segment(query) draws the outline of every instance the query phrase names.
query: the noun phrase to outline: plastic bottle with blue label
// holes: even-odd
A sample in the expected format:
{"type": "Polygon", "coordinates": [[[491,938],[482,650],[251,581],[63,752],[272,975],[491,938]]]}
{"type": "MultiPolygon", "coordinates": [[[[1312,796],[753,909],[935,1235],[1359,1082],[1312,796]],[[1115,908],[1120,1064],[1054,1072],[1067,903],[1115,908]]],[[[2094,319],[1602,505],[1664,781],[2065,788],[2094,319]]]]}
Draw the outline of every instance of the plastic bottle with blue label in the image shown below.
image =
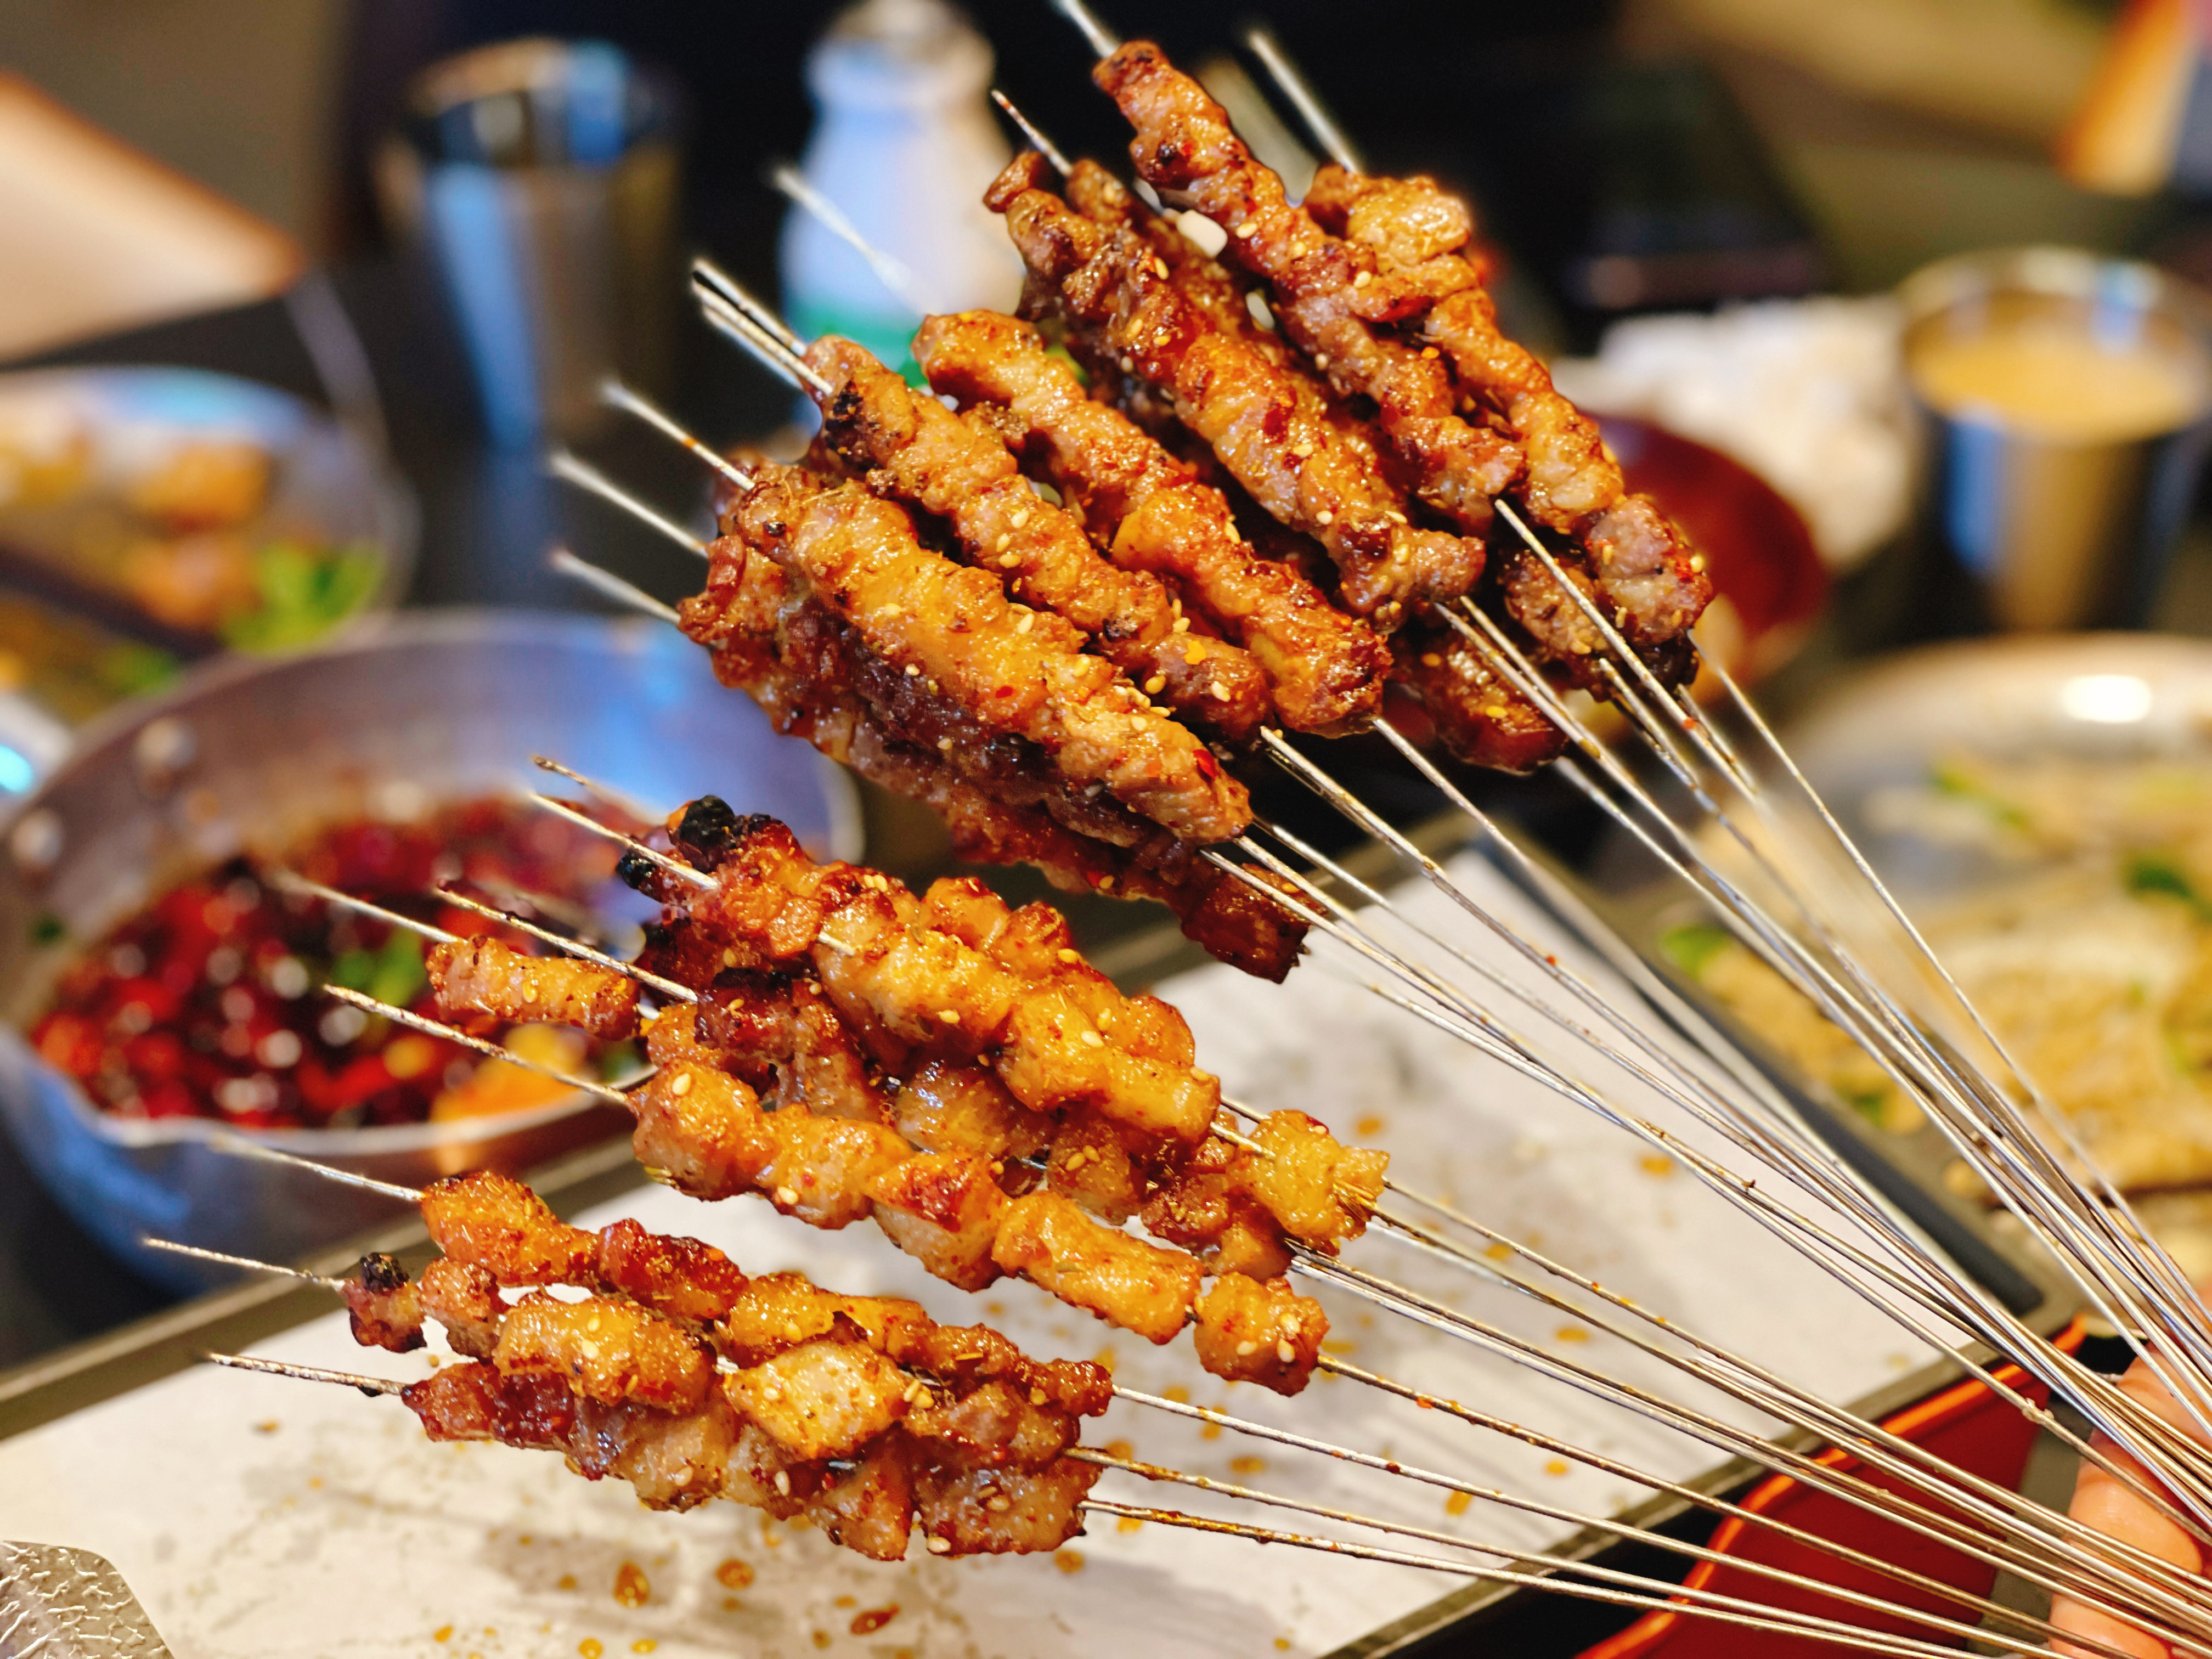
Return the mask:
{"type": "Polygon", "coordinates": [[[981,204],[982,192],[1012,153],[987,100],[993,56],[981,37],[943,0],[866,0],[842,15],[811,56],[806,75],[820,114],[800,166],[805,180],[890,264],[886,270],[872,264],[818,217],[793,207],[787,214],[781,248],[786,316],[805,338],[835,332],[866,345],[888,364],[918,380],[909,349],[921,313],[981,307],[1012,310],[1019,295],[1022,269],[1000,223],[981,204]]]}

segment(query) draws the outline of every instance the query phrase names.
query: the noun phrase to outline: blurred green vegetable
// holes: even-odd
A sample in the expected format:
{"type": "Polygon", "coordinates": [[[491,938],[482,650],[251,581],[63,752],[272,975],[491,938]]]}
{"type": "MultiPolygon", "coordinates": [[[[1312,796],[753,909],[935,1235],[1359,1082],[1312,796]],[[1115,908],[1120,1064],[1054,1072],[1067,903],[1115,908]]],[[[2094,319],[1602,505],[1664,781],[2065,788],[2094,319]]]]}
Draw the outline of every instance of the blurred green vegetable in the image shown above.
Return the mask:
{"type": "Polygon", "coordinates": [[[174,679],[180,671],[180,664],[173,655],[157,647],[134,642],[119,642],[102,652],[95,672],[106,688],[122,696],[142,695],[160,690],[174,679]]]}
{"type": "Polygon", "coordinates": [[[2154,894],[2174,896],[2187,903],[2201,920],[2212,920],[2212,909],[2181,866],[2168,855],[2153,853],[2135,853],[2126,858],[2121,876],[2126,890],[2138,896],[2154,894]]]}
{"type": "Polygon", "coordinates": [[[634,1079],[645,1065],[644,1056],[635,1043],[626,1040],[610,1044],[599,1057],[598,1068],[601,1080],[611,1083],[623,1083],[634,1079]]]}
{"type": "Polygon", "coordinates": [[[1707,923],[1678,927],[1667,931],[1661,939],[1661,946],[1667,957],[1692,978],[1698,976],[1705,966],[1733,941],[1730,934],[1725,929],[1707,923]]]}
{"type": "Polygon", "coordinates": [[[332,963],[330,981],[397,1006],[406,1007],[428,980],[422,940],[414,933],[395,929],[378,951],[358,949],[343,951],[332,963]]]}
{"type": "Polygon", "coordinates": [[[2024,831],[2029,827],[2029,817],[2021,807],[1993,793],[1980,780],[1961,767],[1948,763],[1939,763],[1930,769],[1930,784],[1938,793],[1978,805],[2003,826],[2024,831]]]}
{"type": "Polygon", "coordinates": [[[255,555],[255,575],[262,602],[258,609],[226,623],[222,629],[227,643],[241,652],[279,652],[310,644],[365,602],[374,590],[381,568],[376,550],[362,543],[325,551],[282,540],[263,545],[255,555]]]}

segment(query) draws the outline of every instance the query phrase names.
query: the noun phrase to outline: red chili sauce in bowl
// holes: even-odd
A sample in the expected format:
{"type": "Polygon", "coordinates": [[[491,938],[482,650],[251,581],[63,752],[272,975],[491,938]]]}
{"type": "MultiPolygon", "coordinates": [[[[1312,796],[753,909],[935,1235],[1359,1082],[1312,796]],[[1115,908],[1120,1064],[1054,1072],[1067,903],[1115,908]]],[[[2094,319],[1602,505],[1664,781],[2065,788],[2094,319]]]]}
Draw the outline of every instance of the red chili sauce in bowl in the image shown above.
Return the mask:
{"type": "MultiPolygon", "coordinates": [[[[452,1120],[542,1105],[568,1091],[540,1074],[369,1014],[323,994],[332,982],[434,1018],[421,935],[318,898],[284,892],[270,884],[270,865],[248,854],[177,885],[115,927],[64,972],[30,1037],[44,1060],[77,1079],[96,1108],[121,1118],[214,1117],[241,1128],[343,1129],[452,1120]]],[[[546,948],[435,895],[441,884],[563,932],[611,879],[618,846],[556,817],[503,799],[477,799],[434,809],[412,823],[357,819],[325,828],[275,861],[283,868],[459,935],[495,931],[520,949],[546,948]],[[540,901],[518,908],[518,893],[540,901]]],[[[629,1044],[598,1045],[564,1028],[495,1025],[483,1031],[532,1060],[582,1074],[612,1075],[635,1066],[629,1044]]]]}

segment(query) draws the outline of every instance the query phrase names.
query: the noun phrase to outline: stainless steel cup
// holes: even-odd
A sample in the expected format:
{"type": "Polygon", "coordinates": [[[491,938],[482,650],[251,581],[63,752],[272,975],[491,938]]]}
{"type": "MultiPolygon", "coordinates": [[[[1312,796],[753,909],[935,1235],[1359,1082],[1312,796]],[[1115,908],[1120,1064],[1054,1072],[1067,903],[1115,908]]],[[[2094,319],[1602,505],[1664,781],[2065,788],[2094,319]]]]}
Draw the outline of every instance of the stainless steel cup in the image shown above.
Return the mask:
{"type": "Polygon", "coordinates": [[[529,39],[482,48],[433,65],[412,86],[404,124],[379,155],[379,188],[387,213],[405,235],[428,245],[460,328],[492,438],[505,447],[531,447],[550,435],[576,436],[605,418],[594,390],[611,373],[652,388],[665,380],[677,295],[674,239],[679,174],[675,92],[606,43],[529,39]]]}
{"type": "Polygon", "coordinates": [[[2139,625],[2145,620],[2188,511],[2212,424],[2212,298],[2155,268],[2076,250],[2043,246],[1960,255],[1923,269],[1903,283],[1905,364],[1929,432],[1926,507],[1929,529],[1978,586],[1988,620],[2003,629],[2033,630],[2139,625]],[[2115,441],[2063,441],[1992,411],[1934,408],[1912,372],[1916,356],[1938,339],[2023,327],[2072,329],[2106,349],[2149,349],[2198,388],[2191,411],[2165,428],[2115,441]]]}

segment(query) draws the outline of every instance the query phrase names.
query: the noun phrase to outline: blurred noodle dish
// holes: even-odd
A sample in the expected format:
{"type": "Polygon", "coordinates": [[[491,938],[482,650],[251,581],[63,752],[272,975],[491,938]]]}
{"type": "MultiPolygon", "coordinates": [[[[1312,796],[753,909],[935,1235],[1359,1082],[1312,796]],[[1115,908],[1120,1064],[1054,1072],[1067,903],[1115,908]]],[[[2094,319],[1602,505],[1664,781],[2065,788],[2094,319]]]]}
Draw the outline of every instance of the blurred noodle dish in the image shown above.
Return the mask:
{"type": "MultiPolygon", "coordinates": [[[[333,982],[428,1015],[435,1011],[422,935],[271,884],[272,869],[289,870],[466,938],[488,932],[526,951],[544,948],[436,895],[441,885],[520,912],[556,931],[576,933],[611,879],[618,848],[580,827],[505,799],[481,798],[425,811],[406,821],[368,817],[331,824],[272,860],[242,855],[171,888],[91,945],[61,974],[50,1007],[32,1026],[32,1043],[47,1062],[76,1079],[98,1109],[123,1117],[210,1116],[242,1128],[342,1129],[456,1120],[550,1104],[570,1091],[538,1073],[374,1017],[320,993],[333,982]]],[[[580,1076],[624,1076],[640,1063],[628,1043],[599,1044],[566,1027],[493,1024],[478,1030],[531,1060],[580,1076]]]]}
{"type": "Polygon", "coordinates": [[[378,549],[364,542],[335,542],[323,527],[275,501],[282,459],[258,441],[214,433],[106,434],[62,402],[21,399],[0,409],[0,542],[8,550],[56,565],[76,580],[116,591],[156,623],[244,651],[279,651],[310,642],[368,602],[384,568],[378,549]]]}
{"type": "MultiPolygon", "coordinates": [[[[2072,1122],[2088,1152],[2122,1189],[2136,1191],[2212,1183],[2212,760],[2096,761],[2051,757],[2010,763],[1959,757],[1938,763],[1922,783],[1877,791],[1865,806],[1871,829],[1987,858],[1996,874],[1962,896],[1913,909],[1931,945],[2008,1048],[2072,1122]]],[[[1750,951],[1717,927],[1693,925],[1668,931],[1662,943],[1669,958],[1780,1056],[1883,1127],[1905,1133],[1919,1126],[1918,1109],[1900,1097],[1876,1066],[1750,951]]]]}

